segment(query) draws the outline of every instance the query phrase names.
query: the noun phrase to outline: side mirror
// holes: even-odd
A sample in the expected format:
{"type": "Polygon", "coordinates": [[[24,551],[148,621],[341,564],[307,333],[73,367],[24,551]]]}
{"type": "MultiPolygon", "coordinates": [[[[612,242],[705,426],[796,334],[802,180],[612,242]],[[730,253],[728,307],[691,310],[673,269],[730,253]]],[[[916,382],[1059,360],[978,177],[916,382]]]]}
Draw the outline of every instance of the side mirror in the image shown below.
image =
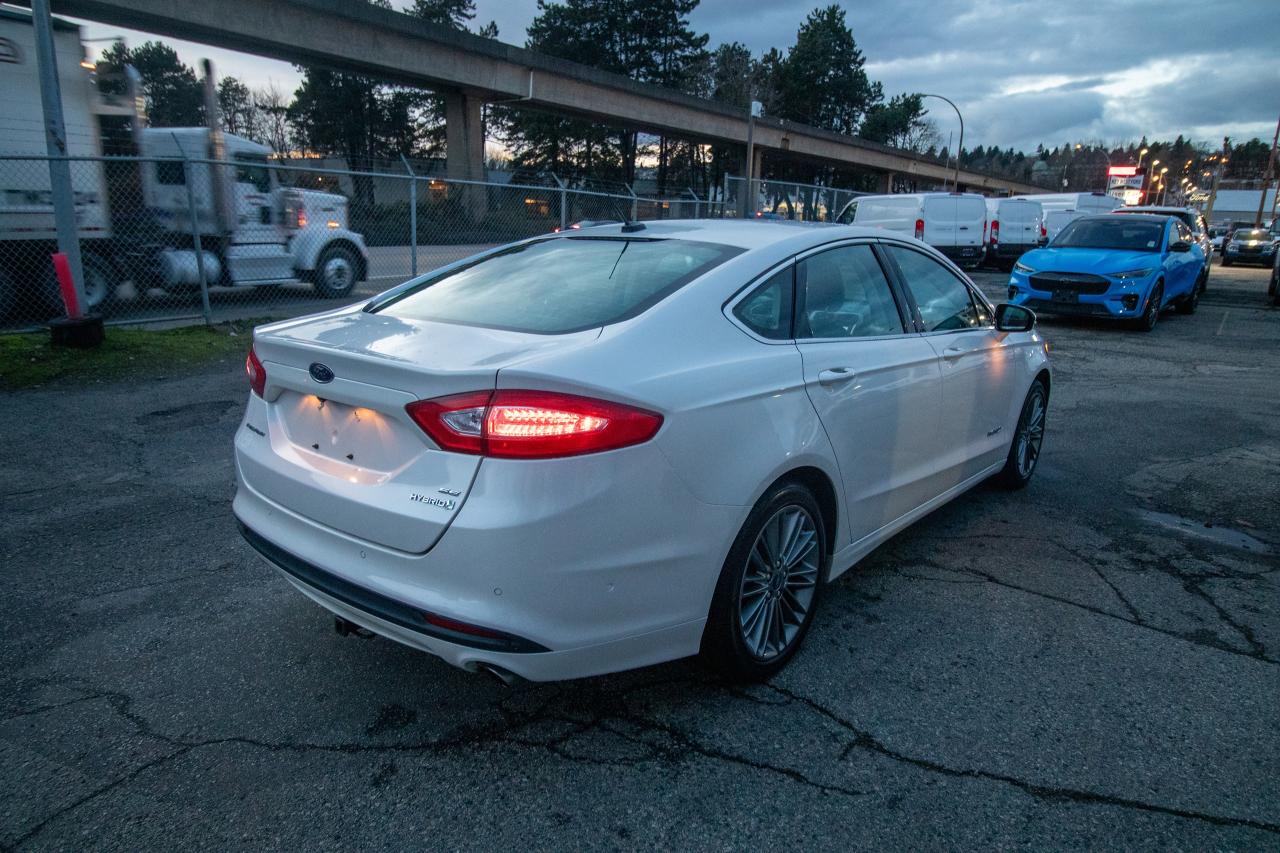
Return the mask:
{"type": "Polygon", "coordinates": [[[1180,253],[1185,253],[1190,251],[1191,245],[1189,242],[1180,240],[1170,244],[1169,248],[1171,252],[1180,253]]]}
{"type": "Polygon", "coordinates": [[[1036,323],[1036,316],[1033,311],[1027,308],[1009,303],[1002,303],[996,306],[995,315],[996,330],[1006,332],[1024,332],[1031,331],[1036,323]]]}

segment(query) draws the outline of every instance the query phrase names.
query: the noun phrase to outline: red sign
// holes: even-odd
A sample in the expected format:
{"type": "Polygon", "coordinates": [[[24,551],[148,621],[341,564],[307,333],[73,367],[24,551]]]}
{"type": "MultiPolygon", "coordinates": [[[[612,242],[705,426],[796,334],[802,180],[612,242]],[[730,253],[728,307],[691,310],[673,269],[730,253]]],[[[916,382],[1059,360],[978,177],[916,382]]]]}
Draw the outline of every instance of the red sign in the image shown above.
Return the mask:
{"type": "Polygon", "coordinates": [[[1138,166],[1111,166],[1108,170],[1108,176],[1115,176],[1130,177],[1138,174],[1138,166]]]}

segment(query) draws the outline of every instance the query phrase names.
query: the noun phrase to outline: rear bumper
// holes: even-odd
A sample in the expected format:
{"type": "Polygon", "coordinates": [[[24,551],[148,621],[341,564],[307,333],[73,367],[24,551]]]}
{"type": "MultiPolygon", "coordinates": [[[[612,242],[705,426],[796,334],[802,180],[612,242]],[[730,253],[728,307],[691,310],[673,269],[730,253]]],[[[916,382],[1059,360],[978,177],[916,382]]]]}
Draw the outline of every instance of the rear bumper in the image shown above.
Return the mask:
{"type": "Polygon", "coordinates": [[[1272,266],[1275,259],[1275,251],[1268,252],[1237,252],[1227,251],[1222,256],[1233,263],[1248,264],[1254,264],[1262,266],[1272,266]]]}
{"type": "Polygon", "coordinates": [[[696,654],[722,561],[749,508],[702,504],[690,496],[656,448],[651,445],[579,459],[607,471],[567,470],[516,460],[484,460],[471,493],[446,533],[425,554],[411,554],[375,545],[303,517],[258,493],[237,463],[238,486],[233,510],[251,544],[299,590],[327,609],[367,629],[470,670],[488,663],[530,680],[560,680],[644,666],[696,654]],[[431,614],[500,633],[500,643],[442,630],[422,617],[431,614]]]}
{"type": "Polygon", "coordinates": [[[935,248],[959,266],[964,267],[973,267],[979,265],[984,260],[986,252],[985,247],[981,246],[935,246],[935,248]]]}

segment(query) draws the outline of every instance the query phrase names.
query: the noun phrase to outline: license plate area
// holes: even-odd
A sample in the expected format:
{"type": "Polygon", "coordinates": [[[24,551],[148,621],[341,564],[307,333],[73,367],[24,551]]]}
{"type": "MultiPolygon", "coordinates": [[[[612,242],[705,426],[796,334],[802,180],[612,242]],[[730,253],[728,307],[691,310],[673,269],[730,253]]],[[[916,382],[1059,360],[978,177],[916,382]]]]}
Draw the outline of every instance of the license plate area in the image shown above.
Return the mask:
{"type": "Polygon", "coordinates": [[[1052,291],[1052,301],[1059,303],[1078,303],[1079,299],[1079,295],[1077,291],[1071,290],[1059,290],[1052,291]]]}
{"type": "Polygon", "coordinates": [[[285,392],[274,404],[289,443],[303,456],[327,472],[347,476],[349,467],[378,472],[391,472],[407,464],[424,449],[422,440],[411,433],[404,424],[375,410],[309,394],[285,392]]]}

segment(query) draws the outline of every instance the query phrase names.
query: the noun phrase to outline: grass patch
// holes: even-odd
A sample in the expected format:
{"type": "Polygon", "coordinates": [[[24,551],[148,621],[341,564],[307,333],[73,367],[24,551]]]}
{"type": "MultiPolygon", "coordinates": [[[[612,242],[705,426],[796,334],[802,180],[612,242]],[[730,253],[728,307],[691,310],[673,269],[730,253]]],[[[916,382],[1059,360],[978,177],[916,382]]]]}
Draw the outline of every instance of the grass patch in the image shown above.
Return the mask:
{"type": "Polygon", "coordinates": [[[203,365],[243,359],[252,339],[252,328],[261,321],[248,320],[209,327],[193,326],[165,330],[107,327],[105,342],[97,349],[81,350],[51,346],[49,332],[0,335],[0,389],[13,390],[66,382],[109,381],[130,378],[158,378],[203,365]]]}

